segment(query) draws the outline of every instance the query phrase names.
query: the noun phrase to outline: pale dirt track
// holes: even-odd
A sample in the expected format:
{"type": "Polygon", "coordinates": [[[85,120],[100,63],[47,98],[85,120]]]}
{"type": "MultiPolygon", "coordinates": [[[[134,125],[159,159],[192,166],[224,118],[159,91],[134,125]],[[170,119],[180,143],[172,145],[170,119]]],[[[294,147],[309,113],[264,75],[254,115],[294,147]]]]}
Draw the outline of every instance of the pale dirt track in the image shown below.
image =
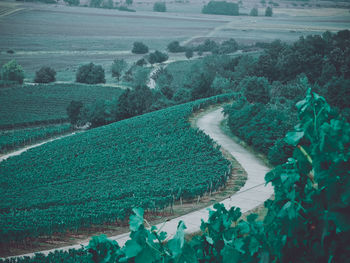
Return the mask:
{"type": "MultiPolygon", "coordinates": [[[[212,138],[220,145],[228,151],[240,163],[247,173],[247,180],[244,186],[236,193],[229,198],[222,201],[226,208],[234,206],[240,207],[243,213],[255,208],[260,205],[274,193],[271,185],[265,186],[264,181],[265,174],[270,169],[264,165],[262,161],[253,154],[235,142],[220,129],[220,124],[224,117],[222,113],[222,107],[214,111],[209,112],[200,117],[197,122],[197,126],[212,138]]],[[[186,231],[188,234],[197,232],[200,229],[201,219],[206,220],[208,219],[208,208],[211,208],[211,206],[173,219],[167,222],[163,223],[157,225],[157,229],[162,228],[162,231],[166,231],[171,238],[176,232],[177,226],[179,221],[182,220],[187,227],[186,231]]],[[[77,245],[61,247],[61,248],[43,251],[37,251],[46,254],[47,254],[56,250],[62,250],[77,249],[81,248],[81,245],[86,246],[88,243],[77,244],[77,245]]],[[[109,238],[117,241],[120,246],[123,246],[129,237],[129,233],[119,235],[110,237],[109,238]]],[[[33,257],[35,253],[29,253],[21,256],[28,256],[33,257]]]]}

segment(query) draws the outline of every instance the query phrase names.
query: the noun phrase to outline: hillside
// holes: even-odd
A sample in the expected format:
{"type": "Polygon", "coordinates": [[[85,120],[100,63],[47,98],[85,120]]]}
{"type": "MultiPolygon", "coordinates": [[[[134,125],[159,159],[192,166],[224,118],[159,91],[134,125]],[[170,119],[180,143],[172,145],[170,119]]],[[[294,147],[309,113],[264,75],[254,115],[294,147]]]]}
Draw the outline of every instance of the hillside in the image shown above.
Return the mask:
{"type": "Polygon", "coordinates": [[[46,144],[23,153],[22,155],[10,158],[0,164],[0,191],[2,198],[0,202],[0,242],[4,244],[11,241],[22,241],[26,238],[47,235],[68,230],[75,230],[92,225],[122,220],[130,214],[132,207],[138,206],[151,210],[163,209],[179,198],[194,198],[224,185],[231,165],[222,155],[218,147],[214,147],[211,139],[203,133],[190,127],[188,119],[194,110],[211,103],[228,99],[231,96],[227,95],[185,104],[154,112],[108,125],[46,144]]]}

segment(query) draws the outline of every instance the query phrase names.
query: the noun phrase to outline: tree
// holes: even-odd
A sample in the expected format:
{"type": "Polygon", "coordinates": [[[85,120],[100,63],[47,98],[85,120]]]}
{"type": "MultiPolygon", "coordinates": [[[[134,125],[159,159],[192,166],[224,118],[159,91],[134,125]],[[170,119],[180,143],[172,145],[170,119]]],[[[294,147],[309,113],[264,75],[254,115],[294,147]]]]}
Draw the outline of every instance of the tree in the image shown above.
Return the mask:
{"type": "Polygon", "coordinates": [[[105,83],[105,74],[104,70],[101,65],[95,65],[92,63],[91,63],[84,65],[80,66],[76,74],[76,82],[84,83],[89,84],[105,83]]]}
{"type": "Polygon", "coordinates": [[[64,2],[71,6],[78,6],[80,4],[80,0],[64,0],[64,2]]]}
{"type": "Polygon", "coordinates": [[[34,82],[39,83],[48,83],[53,82],[57,79],[55,78],[56,74],[56,71],[53,69],[49,67],[42,67],[38,72],[37,70],[36,75],[34,81],[34,82]]]}
{"type": "Polygon", "coordinates": [[[202,13],[207,14],[230,15],[233,16],[238,16],[239,14],[239,7],[237,3],[229,3],[225,1],[210,1],[207,5],[203,6],[202,11],[202,13]]]}
{"type": "Polygon", "coordinates": [[[193,57],[193,50],[189,48],[189,49],[186,50],[185,55],[187,59],[189,59],[193,57]]]}
{"type": "Polygon", "coordinates": [[[67,114],[71,124],[76,125],[79,119],[79,116],[83,107],[83,103],[80,101],[73,101],[75,100],[71,101],[67,108],[66,107],[67,114]]]}
{"type": "Polygon", "coordinates": [[[12,60],[2,66],[1,73],[1,78],[2,80],[11,81],[15,81],[21,84],[23,83],[24,77],[24,72],[22,66],[18,64],[15,60],[12,60]]]}
{"type": "Polygon", "coordinates": [[[117,79],[118,82],[124,70],[126,69],[127,65],[126,61],[123,59],[118,59],[114,60],[111,68],[112,74],[113,77],[117,79]]]}
{"type": "Polygon", "coordinates": [[[126,5],[128,5],[129,6],[133,4],[133,0],[127,0],[125,1],[126,5]]]}
{"type": "Polygon", "coordinates": [[[255,76],[251,77],[247,77],[242,80],[239,84],[239,90],[243,91],[244,95],[248,101],[248,102],[252,103],[259,102],[264,103],[266,104],[270,99],[269,91],[270,87],[270,86],[267,79],[263,77],[258,77],[255,76]]]}
{"type": "Polygon", "coordinates": [[[97,8],[101,7],[102,1],[104,0],[90,0],[90,7],[94,7],[97,8]]]}
{"type": "Polygon", "coordinates": [[[273,13],[272,7],[267,7],[265,11],[265,16],[272,17],[273,13]]]}
{"type": "Polygon", "coordinates": [[[255,6],[254,8],[252,8],[250,12],[250,16],[258,16],[258,10],[255,6]]]}
{"type": "Polygon", "coordinates": [[[174,53],[184,52],[187,49],[184,47],[180,46],[180,45],[179,41],[172,41],[172,42],[168,44],[167,49],[169,52],[174,53]]]}
{"type": "Polygon", "coordinates": [[[158,12],[166,12],[166,6],[165,2],[155,2],[153,7],[153,11],[158,12]]]}
{"type": "Polygon", "coordinates": [[[153,64],[156,63],[161,63],[167,60],[168,59],[168,55],[165,53],[159,52],[161,51],[156,50],[155,52],[149,54],[148,59],[149,63],[153,64]]]}
{"type": "Polygon", "coordinates": [[[140,42],[134,42],[133,44],[132,53],[137,54],[144,54],[148,53],[149,49],[144,43],[140,42]]]}

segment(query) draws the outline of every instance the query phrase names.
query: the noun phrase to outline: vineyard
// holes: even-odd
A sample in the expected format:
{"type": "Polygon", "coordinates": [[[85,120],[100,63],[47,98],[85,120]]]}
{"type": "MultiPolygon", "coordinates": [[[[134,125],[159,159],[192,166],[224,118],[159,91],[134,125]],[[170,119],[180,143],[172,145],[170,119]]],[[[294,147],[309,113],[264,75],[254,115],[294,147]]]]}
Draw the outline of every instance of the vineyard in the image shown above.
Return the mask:
{"type": "Polygon", "coordinates": [[[156,227],[150,227],[144,217],[144,209],[134,208],[129,221],[131,234],[130,238],[121,249],[116,241],[108,240],[104,235],[93,237],[85,250],[50,253],[48,257],[37,253],[33,259],[13,259],[2,261],[8,263],[35,262],[49,262],[50,258],[60,262],[69,258],[70,262],[88,261],[93,262],[209,262],[227,263],[242,262],[335,262],[347,262],[350,255],[349,243],[350,239],[350,204],[349,191],[350,125],[343,117],[333,111],[323,98],[309,89],[305,98],[297,103],[299,122],[294,129],[286,134],[284,141],[294,148],[293,156],[285,163],[276,167],[265,176],[266,183],[270,183],[274,186],[275,198],[264,203],[268,211],[263,221],[258,220],[258,214],[250,214],[244,219],[239,208],[235,207],[228,209],[222,204],[215,204],[213,210],[209,211],[209,220],[201,223],[201,232],[190,239],[185,238],[186,227],[182,221],[179,222],[175,236],[171,237],[156,227]]]}
{"type": "Polygon", "coordinates": [[[72,231],[95,224],[100,224],[122,220],[130,214],[133,207],[138,206],[148,210],[159,210],[172,205],[178,198],[189,199],[200,196],[209,191],[215,191],[226,182],[230,169],[230,164],[222,155],[218,147],[213,147],[212,139],[200,131],[191,128],[188,119],[193,111],[210,104],[230,99],[230,94],[177,106],[122,121],[58,140],[30,150],[19,156],[10,158],[0,163],[0,192],[2,197],[0,203],[0,239],[2,244],[14,241],[22,241],[29,237],[37,237],[43,235],[51,235],[56,232],[72,231]]]}
{"type": "Polygon", "coordinates": [[[0,131],[0,153],[6,152],[27,144],[31,144],[36,142],[39,140],[43,140],[53,136],[61,134],[66,133],[72,130],[71,125],[66,123],[61,125],[53,125],[41,127],[36,127],[23,129],[9,130],[0,131]]]}
{"type": "Polygon", "coordinates": [[[44,123],[48,123],[60,120],[66,120],[67,118],[66,108],[72,100],[81,101],[88,104],[97,100],[104,100],[118,98],[122,91],[120,88],[77,84],[50,84],[48,85],[37,85],[12,88],[4,88],[0,89],[0,128],[6,128],[10,127],[23,126],[27,124],[44,123]]]}

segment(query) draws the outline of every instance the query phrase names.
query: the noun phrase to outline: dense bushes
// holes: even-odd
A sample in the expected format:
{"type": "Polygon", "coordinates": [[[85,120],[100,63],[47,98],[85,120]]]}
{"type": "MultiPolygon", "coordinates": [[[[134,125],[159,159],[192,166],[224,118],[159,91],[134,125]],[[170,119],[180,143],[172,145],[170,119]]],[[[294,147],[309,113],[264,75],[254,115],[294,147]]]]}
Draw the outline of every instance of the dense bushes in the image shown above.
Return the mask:
{"type": "Polygon", "coordinates": [[[158,12],[166,12],[166,6],[165,2],[155,2],[153,6],[153,11],[158,12]]]}
{"type": "Polygon", "coordinates": [[[15,60],[12,60],[2,66],[1,71],[1,79],[5,81],[10,81],[17,82],[21,84],[23,83],[24,77],[24,72],[22,66],[18,64],[15,60]]]}
{"type": "Polygon", "coordinates": [[[210,1],[209,3],[202,8],[202,13],[207,14],[229,15],[234,16],[238,16],[239,14],[239,8],[238,4],[234,3],[229,3],[225,1],[210,1]]]}
{"type": "Polygon", "coordinates": [[[92,84],[105,83],[105,74],[104,70],[101,65],[95,65],[92,63],[91,63],[84,65],[80,66],[76,74],[76,82],[84,83],[88,84],[92,84]]]}
{"type": "Polygon", "coordinates": [[[118,82],[122,74],[126,68],[127,66],[127,62],[123,59],[118,59],[114,60],[111,68],[112,74],[113,77],[116,78],[116,79],[118,82]]]}
{"type": "Polygon", "coordinates": [[[148,53],[149,49],[148,48],[144,43],[140,42],[134,42],[133,44],[132,53],[139,54],[144,54],[148,53]]]}
{"type": "Polygon", "coordinates": [[[37,70],[36,75],[34,81],[37,83],[48,83],[53,82],[57,79],[55,78],[56,74],[56,71],[53,69],[49,67],[43,67],[38,71],[37,70]]]}
{"type": "Polygon", "coordinates": [[[161,63],[167,60],[168,59],[168,55],[165,53],[159,52],[161,51],[156,50],[155,52],[149,54],[148,59],[149,63],[153,64],[156,63],[161,63]]]}
{"type": "Polygon", "coordinates": [[[172,53],[176,53],[185,52],[186,50],[186,48],[182,46],[179,45],[181,44],[177,41],[172,41],[172,42],[168,44],[167,49],[168,51],[172,53]]]}

